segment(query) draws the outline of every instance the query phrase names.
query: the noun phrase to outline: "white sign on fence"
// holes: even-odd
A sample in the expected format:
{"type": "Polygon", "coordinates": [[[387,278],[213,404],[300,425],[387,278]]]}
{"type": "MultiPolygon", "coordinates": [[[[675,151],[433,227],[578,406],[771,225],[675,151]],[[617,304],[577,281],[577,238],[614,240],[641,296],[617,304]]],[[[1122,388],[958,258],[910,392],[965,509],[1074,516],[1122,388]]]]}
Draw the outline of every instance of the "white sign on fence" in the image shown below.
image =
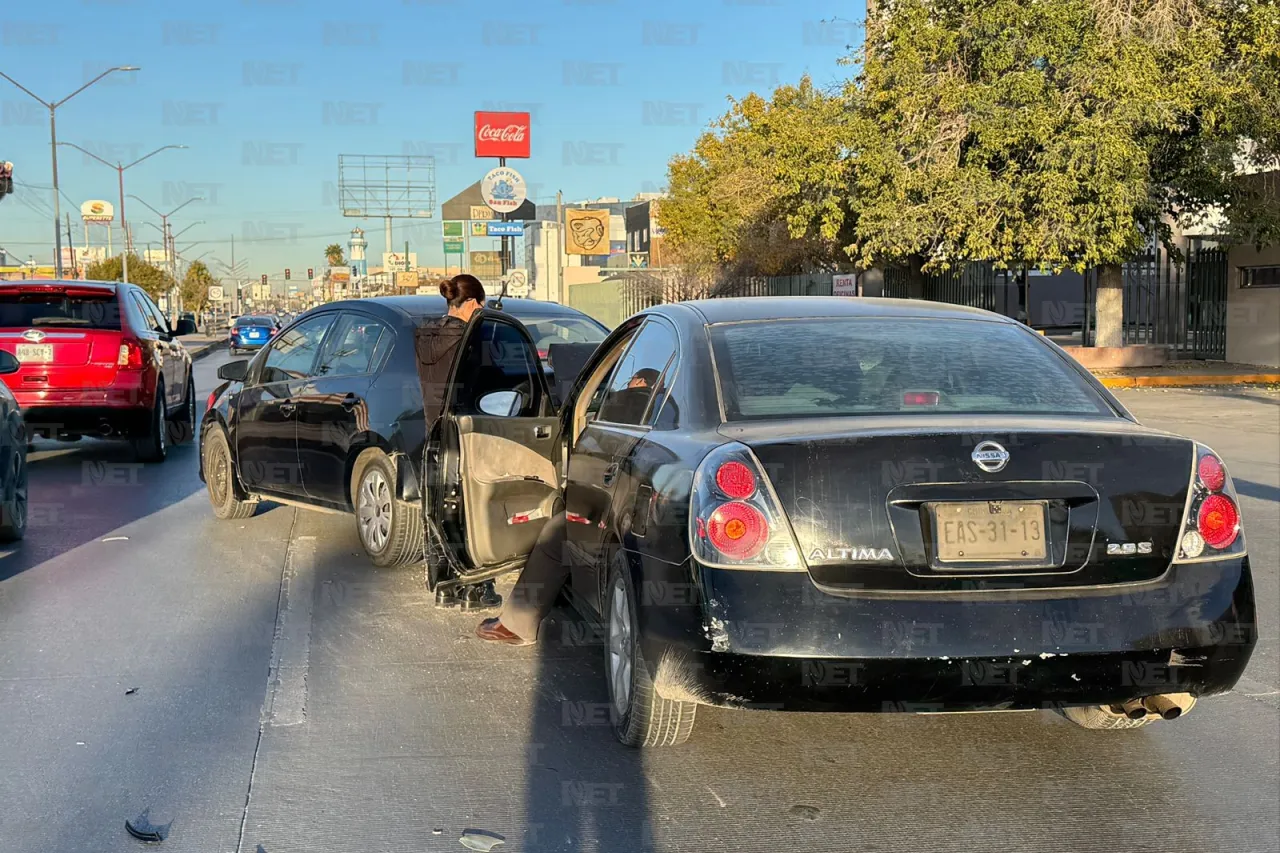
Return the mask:
{"type": "Polygon", "coordinates": [[[861,296],[857,274],[837,274],[832,277],[833,296],[861,296]]]}

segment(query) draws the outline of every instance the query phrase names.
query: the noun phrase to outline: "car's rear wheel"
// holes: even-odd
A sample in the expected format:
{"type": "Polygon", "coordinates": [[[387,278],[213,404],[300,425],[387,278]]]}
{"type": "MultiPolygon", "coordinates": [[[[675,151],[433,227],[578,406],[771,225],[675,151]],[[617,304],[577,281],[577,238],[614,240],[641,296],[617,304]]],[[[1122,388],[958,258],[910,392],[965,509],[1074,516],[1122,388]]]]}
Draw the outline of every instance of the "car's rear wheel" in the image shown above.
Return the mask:
{"type": "Polygon", "coordinates": [[[11,449],[9,468],[6,479],[10,482],[8,498],[0,504],[0,541],[10,542],[22,539],[25,535],[28,512],[28,480],[25,448],[16,442],[11,449]]]}
{"type": "Polygon", "coordinates": [[[188,444],[194,436],[196,421],[196,397],[193,379],[188,377],[186,385],[186,392],[181,409],[168,421],[169,441],[172,445],[188,444]]]}
{"type": "Polygon", "coordinates": [[[422,558],[424,550],[424,525],[420,510],[412,504],[397,500],[395,493],[396,476],[392,461],[379,449],[368,449],[358,457],[354,466],[351,482],[352,504],[355,510],[359,538],[374,565],[380,567],[401,566],[422,558]]]}
{"type": "Polygon", "coordinates": [[[612,559],[606,628],[605,663],[615,735],[623,744],[634,747],[671,746],[685,743],[691,735],[697,708],[694,703],[665,699],[658,694],[649,675],[638,641],[636,603],[624,554],[618,551],[612,559]]]}
{"type": "Polygon", "coordinates": [[[141,462],[163,462],[167,456],[168,446],[168,427],[165,409],[163,383],[157,383],[153,407],[145,433],[131,439],[135,454],[141,462]]]}
{"type": "Polygon", "coordinates": [[[209,428],[202,447],[203,458],[202,462],[208,495],[216,517],[220,519],[243,519],[253,515],[258,503],[258,499],[244,500],[237,499],[234,488],[235,471],[226,434],[220,426],[214,426],[209,428]]]}

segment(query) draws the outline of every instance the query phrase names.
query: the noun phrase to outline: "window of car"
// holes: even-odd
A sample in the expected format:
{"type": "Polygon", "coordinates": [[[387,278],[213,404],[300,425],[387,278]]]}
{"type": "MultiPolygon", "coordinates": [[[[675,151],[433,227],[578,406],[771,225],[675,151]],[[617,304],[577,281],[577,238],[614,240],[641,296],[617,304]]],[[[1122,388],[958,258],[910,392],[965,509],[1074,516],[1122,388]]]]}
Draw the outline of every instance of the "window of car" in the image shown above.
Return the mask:
{"type": "Polygon", "coordinates": [[[712,325],[710,332],[721,398],[727,420],[890,414],[1009,414],[1116,415],[1104,398],[1044,342],[1021,325],[985,321],[878,317],[860,318],[779,320],[712,325]]]}
{"type": "Polygon", "coordinates": [[[120,306],[116,294],[108,292],[67,290],[59,291],[6,289],[0,295],[0,327],[25,329],[30,328],[67,327],[112,330],[121,329],[120,306]]]}
{"type": "Polygon", "coordinates": [[[469,336],[459,362],[455,383],[453,411],[459,414],[479,414],[478,401],[487,394],[495,391],[514,390],[521,392],[526,403],[517,416],[528,417],[538,414],[541,403],[541,385],[537,379],[537,361],[525,336],[511,323],[496,318],[488,317],[482,320],[479,327],[469,336]]]}
{"type": "Polygon", "coordinates": [[[168,332],[168,326],[158,309],[141,290],[132,291],[135,302],[142,315],[144,322],[149,330],[164,334],[168,332]]]}
{"type": "Polygon", "coordinates": [[[343,312],[327,339],[314,372],[318,376],[359,375],[376,372],[379,368],[384,355],[389,350],[393,332],[383,323],[366,315],[350,312],[343,312]]]}
{"type": "Polygon", "coordinates": [[[334,321],[334,315],[325,313],[298,324],[278,335],[266,349],[259,377],[260,384],[306,378],[312,374],[312,369],[326,333],[334,321]]]}
{"type": "Polygon", "coordinates": [[[583,317],[564,316],[560,317],[530,318],[522,320],[534,341],[541,358],[546,358],[551,344],[566,343],[601,343],[609,333],[595,322],[583,317]]]}
{"type": "Polygon", "coordinates": [[[662,321],[650,317],[636,334],[611,376],[597,415],[597,421],[621,424],[641,425],[646,424],[650,403],[658,389],[664,373],[675,356],[677,343],[674,331],[662,321]]]}
{"type": "Polygon", "coordinates": [[[235,319],[234,327],[240,328],[249,326],[272,327],[274,324],[270,318],[257,316],[242,316],[235,319]]]}

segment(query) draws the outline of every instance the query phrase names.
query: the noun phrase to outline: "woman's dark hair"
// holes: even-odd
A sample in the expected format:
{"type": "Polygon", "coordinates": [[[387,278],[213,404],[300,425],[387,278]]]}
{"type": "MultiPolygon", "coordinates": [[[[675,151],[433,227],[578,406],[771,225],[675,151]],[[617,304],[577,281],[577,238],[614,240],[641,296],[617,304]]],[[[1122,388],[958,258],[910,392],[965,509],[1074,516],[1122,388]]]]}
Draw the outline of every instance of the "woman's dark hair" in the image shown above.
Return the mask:
{"type": "Polygon", "coordinates": [[[464,273],[442,281],[439,286],[440,293],[444,297],[451,308],[459,308],[469,300],[474,299],[483,306],[487,297],[482,284],[476,277],[464,273]]]}

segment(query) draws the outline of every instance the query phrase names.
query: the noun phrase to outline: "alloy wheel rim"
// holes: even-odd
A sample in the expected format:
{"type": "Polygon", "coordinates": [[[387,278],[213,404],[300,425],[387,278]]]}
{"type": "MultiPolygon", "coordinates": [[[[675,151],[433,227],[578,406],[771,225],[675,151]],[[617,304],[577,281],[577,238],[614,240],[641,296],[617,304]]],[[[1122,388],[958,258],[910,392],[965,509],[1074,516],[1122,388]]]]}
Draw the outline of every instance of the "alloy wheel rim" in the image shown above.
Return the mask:
{"type": "Polygon", "coordinates": [[[610,680],[615,708],[619,715],[625,714],[629,706],[633,657],[633,634],[624,581],[619,577],[615,582],[611,597],[608,631],[610,680]]]}
{"type": "Polygon", "coordinates": [[[26,522],[28,494],[28,485],[25,465],[22,458],[15,451],[13,464],[14,490],[13,512],[15,524],[20,527],[24,527],[26,522]]]}
{"type": "Polygon", "coordinates": [[[391,495],[388,482],[379,470],[371,469],[365,476],[360,485],[357,506],[357,516],[362,538],[367,546],[374,552],[381,552],[389,540],[391,516],[391,495]]]}

